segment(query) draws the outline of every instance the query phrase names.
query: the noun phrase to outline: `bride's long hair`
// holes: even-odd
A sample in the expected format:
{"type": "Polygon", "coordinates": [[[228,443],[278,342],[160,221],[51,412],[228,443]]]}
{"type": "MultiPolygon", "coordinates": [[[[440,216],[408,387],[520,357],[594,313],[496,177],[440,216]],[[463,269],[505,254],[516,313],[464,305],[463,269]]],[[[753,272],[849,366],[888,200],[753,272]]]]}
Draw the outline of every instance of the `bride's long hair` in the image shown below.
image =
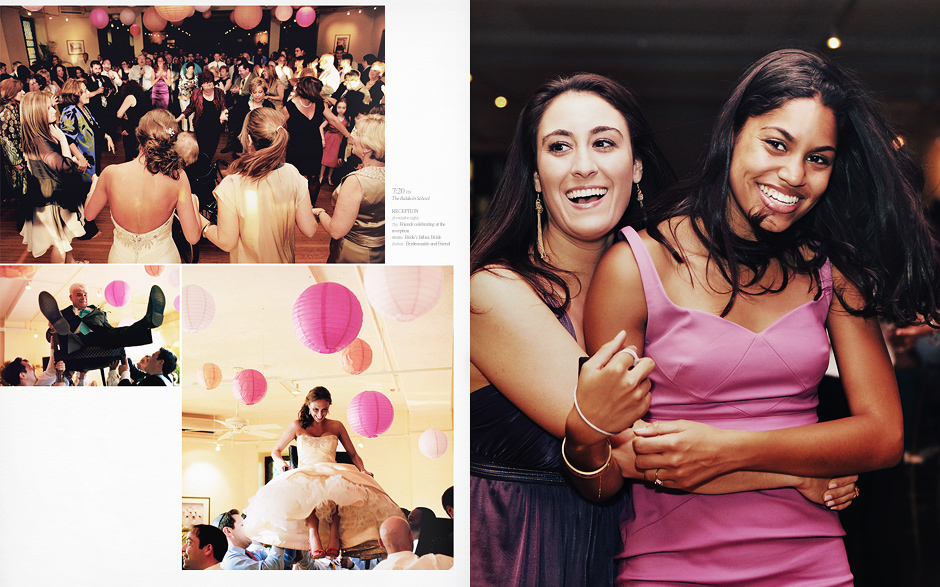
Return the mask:
{"type": "Polygon", "coordinates": [[[332,401],[330,393],[325,387],[317,386],[308,393],[302,406],[298,414],[298,418],[302,428],[306,428],[313,424],[313,417],[309,410],[308,405],[314,401],[325,400],[331,405],[332,401]]]}

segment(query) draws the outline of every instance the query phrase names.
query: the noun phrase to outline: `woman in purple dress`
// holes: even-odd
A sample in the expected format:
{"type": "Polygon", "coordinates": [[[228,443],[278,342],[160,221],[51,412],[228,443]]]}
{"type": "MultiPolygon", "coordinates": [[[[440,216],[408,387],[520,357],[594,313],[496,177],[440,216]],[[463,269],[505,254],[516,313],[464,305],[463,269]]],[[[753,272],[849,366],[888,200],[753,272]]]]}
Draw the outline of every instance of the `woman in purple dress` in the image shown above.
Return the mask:
{"type": "Polygon", "coordinates": [[[633,398],[616,407],[620,416],[639,417],[649,404],[643,367],[631,371],[632,380],[622,380],[628,354],[609,360],[624,339],[622,335],[585,364],[583,381],[578,381],[578,359],[585,356],[582,332],[583,305],[596,262],[613,241],[616,228],[640,217],[640,194],[654,195],[673,181],[673,176],[634,97],[618,83],[595,74],[581,74],[551,82],[536,90],[523,110],[507,158],[506,171],[471,248],[471,585],[598,586],[613,584],[613,558],[620,548],[618,521],[625,502],[624,493],[599,506],[579,497],[562,473],[560,439],[571,414],[573,389],[616,389],[633,398]]]}
{"type": "MultiPolygon", "coordinates": [[[[585,334],[589,353],[620,330],[653,361],[650,423],[635,423],[604,410],[583,410],[600,431],[588,433],[568,425],[566,456],[584,494],[596,500],[618,487],[604,480],[622,474],[647,481],[631,484],[633,505],[623,517],[624,548],[618,555],[618,585],[852,585],[837,512],[858,494],[851,477],[830,483],[828,477],[892,466],[901,458],[902,422],[896,382],[878,321],[940,323],[940,255],[923,217],[917,189],[912,185],[914,164],[859,83],[823,57],[799,50],[780,50],[758,61],[739,79],[718,118],[700,173],[687,184],[652,203],[647,232],[623,231],[628,241],[612,246],[597,267],[585,311],[585,334]],[[827,367],[831,340],[852,414],[848,418],[817,424],[817,387],[827,367]],[[611,451],[604,430],[637,436],[614,453],[621,470],[608,474],[611,451]]],[[[592,403],[619,401],[601,393],[592,403]]]]}

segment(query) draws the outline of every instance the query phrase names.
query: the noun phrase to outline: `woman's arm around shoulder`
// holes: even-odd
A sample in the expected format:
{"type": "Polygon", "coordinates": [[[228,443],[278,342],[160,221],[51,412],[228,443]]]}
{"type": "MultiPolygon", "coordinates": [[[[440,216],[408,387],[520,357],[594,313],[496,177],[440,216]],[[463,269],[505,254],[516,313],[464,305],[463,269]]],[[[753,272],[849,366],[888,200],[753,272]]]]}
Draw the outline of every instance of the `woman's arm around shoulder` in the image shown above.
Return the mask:
{"type": "Polygon", "coordinates": [[[518,408],[556,438],[563,436],[567,416],[572,407],[572,394],[577,383],[579,358],[585,355],[575,338],[570,334],[524,279],[507,268],[492,266],[478,271],[470,278],[470,344],[471,364],[481,375],[480,379],[492,384],[518,408]]]}

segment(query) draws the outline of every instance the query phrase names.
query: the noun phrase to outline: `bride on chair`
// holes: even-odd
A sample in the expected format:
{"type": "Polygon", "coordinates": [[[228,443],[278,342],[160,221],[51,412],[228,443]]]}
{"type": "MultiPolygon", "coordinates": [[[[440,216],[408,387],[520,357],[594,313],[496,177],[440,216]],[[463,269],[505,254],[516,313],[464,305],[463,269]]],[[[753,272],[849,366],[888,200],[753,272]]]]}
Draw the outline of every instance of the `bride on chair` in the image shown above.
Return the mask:
{"type": "Polygon", "coordinates": [[[379,527],[388,517],[403,517],[401,510],[366,470],[342,422],[327,418],[332,400],[327,388],[317,386],[308,393],[298,415],[278,441],[271,454],[278,469],[286,472],[276,477],[257,492],[245,510],[245,532],[251,538],[264,544],[311,551],[311,558],[338,558],[340,550],[378,541],[379,527]],[[300,467],[289,471],[280,453],[296,438],[300,467]],[[337,442],[341,442],[356,466],[336,463],[337,442]],[[324,536],[328,536],[327,547],[323,546],[324,536]]]}

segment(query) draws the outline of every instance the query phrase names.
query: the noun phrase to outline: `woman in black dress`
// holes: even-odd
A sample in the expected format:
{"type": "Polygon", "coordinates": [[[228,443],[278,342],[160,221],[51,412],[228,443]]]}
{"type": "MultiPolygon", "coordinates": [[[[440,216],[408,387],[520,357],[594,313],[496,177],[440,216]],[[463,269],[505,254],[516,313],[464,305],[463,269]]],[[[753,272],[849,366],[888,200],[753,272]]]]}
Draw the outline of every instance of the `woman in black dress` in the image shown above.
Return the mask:
{"type": "Polygon", "coordinates": [[[289,135],[286,160],[297,168],[299,172],[307,178],[311,188],[311,199],[314,206],[319,192],[318,174],[323,152],[323,141],[319,129],[325,118],[348,139],[349,133],[344,124],[327,108],[320,94],[322,83],[316,77],[304,76],[296,81],[294,97],[285,103],[283,111],[286,121],[285,125],[289,135]]]}
{"type": "Polygon", "coordinates": [[[133,80],[128,80],[122,86],[123,101],[117,112],[117,118],[121,119],[122,133],[125,155],[125,162],[134,160],[138,156],[139,145],[136,130],[141,118],[150,108],[150,102],[140,84],[133,80]]]}

